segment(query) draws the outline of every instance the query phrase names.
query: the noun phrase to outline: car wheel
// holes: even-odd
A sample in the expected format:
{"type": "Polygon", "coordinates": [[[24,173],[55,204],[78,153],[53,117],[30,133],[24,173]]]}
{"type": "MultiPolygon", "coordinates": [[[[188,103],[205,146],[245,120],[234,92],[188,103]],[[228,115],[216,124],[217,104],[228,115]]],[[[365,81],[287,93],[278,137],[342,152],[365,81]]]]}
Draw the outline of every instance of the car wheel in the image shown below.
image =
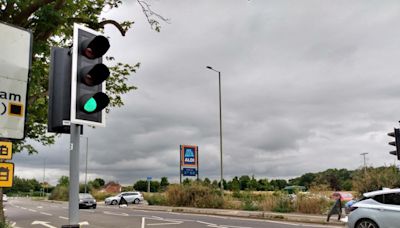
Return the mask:
{"type": "Polygon", "coordinates": [[[373,221],[369,219],[363,219],[361,220],[357,223],[356,228],[379,228],[379,226],[373,221]]]}
{"type": "Polygon", "coordinates": [[[134,204],[139,204],[140,202],[140,200],[139,199],[135,199],[134,202],[134,204]]]}
{"type": "Polygon", "coordinates": [[[91,207],[94,209],[96,209],[96,206],[91,207]]]}
{"type": "Polygon", "coordinates": [[[111,205],[117,205],[118,204],[117,200],[112,200],[111,205]]]}

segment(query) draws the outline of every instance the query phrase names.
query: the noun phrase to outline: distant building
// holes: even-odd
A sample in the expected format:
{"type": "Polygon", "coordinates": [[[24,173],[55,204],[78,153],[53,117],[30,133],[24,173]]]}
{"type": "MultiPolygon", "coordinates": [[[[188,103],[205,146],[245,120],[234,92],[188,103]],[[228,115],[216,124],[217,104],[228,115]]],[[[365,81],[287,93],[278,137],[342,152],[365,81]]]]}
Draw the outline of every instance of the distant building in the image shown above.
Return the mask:
{"type": "Polygon", "coordinates": [[[122,188],[123,187],[119,184],[115,182],[111,181],[108,183],[107,183],[101,191],[101,192],[112,193],[120,193],[122,188]]]}

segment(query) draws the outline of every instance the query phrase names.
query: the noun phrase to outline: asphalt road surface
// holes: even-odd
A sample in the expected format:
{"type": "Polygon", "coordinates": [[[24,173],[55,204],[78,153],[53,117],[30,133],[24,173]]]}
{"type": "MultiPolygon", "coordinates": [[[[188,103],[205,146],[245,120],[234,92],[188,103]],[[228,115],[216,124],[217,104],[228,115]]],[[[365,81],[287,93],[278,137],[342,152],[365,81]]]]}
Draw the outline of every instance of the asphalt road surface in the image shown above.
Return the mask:
{"type": "MultiPolygon", "coordinates": [[[[332,227],[334,226],[300,224],[285,222],[261,220],[219,216],[175,213],[171,212],[160,212],[140,210],[125,207],[98,205],[96,209],[80,209],[80,223],[82,228],[88,227],[105,228],[201,228],[206,228],[210,227],[217,228],[293,228],[297,227],[312,228],[332,227]]],[[[57,228],[69,224],[68,219],[68,203],[51,202],[41,201],[35,201],[28,198],[12,198],[5,202],[5,214],[8,221],[10,221],[14,228],[57,228]]]]}

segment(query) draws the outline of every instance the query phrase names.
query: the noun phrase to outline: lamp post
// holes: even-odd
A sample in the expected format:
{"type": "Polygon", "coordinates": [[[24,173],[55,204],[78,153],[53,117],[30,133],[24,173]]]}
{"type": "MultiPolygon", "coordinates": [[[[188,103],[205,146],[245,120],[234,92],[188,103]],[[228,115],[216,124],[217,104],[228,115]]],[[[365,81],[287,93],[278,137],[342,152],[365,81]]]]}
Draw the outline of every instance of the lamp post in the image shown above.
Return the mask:
{"type": "Polygon", "coordinates": [[[220,179],[221,184],[220,185],[222,197],[223,195],[223,188],[224,190],[223,183],[223,159],[222,134],[222,117],[221,98],[221,72],[212,68],[211,66],[207,66],[206,68],[216,72],[218,72],[219,86],[219,113],[220,127],[219,125],[220,131],[220,162],[221,180],[220,179]]]}
{"type": "Polygon", "coordinates": [[[362,154],[364,161],[364,170],[365,176],[367,172],[366,167],[366,155],[369,154],[365,152],[360,154],[361,156],[362,154]]]}

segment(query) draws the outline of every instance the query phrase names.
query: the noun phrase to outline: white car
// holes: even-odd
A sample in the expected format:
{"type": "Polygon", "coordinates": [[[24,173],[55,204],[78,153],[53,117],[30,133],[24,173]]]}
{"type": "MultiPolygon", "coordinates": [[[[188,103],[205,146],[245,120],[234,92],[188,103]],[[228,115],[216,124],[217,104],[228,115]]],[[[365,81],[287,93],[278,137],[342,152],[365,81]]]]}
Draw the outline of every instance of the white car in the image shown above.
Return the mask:
{"type": "Polygon", "coordinates": [[[350,213],[347,219],[347,224],[348,228],[396,228],[400,227],[400,188],[395,189],[387,189],[365,193],[363,194],[363,198],[357,202],[352,205],[350,209],[350,213]]]}
{"type": "Polygon", "coordinates": [[[5,195],[4,193],[2,198],[3,202],[7,202],[8,200],[8,198],[6,194],[5,195]]]}
{"type": "Polygon", "coordinates": [[[105,204],[108,205],[115,205],[119,204],[122,196],[128,203],[140,204],[139,203],[144,200],[143,195],[139,192],[121,192],[121,193],[115,196],[106,198],[105,200],[105,204]]]}

